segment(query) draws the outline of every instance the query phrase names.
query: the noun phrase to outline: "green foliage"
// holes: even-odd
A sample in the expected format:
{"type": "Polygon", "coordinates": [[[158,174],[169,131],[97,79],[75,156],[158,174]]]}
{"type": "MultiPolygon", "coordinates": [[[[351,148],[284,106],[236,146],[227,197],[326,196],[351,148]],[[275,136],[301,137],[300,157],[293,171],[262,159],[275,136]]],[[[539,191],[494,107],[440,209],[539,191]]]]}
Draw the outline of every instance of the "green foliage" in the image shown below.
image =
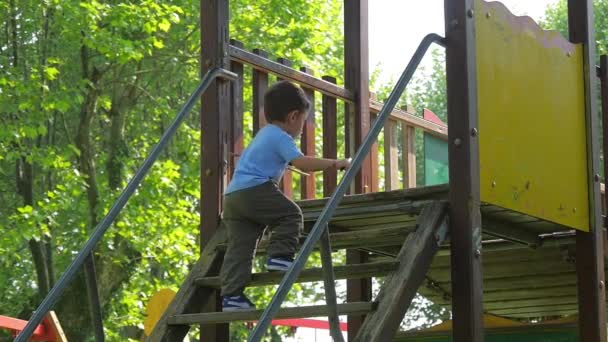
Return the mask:
{"type": "MultiPolygon", "coordinates": [[[[92,231],[91,216],[103,217],[120,193],[109,184],[109,177],[117,176],[123,188],[141,164],[199,81],[200,1],[180,1],[65,1],[51,0],[40,2],[12,1],[0,3],[0,137],[0,257],[0,313],[27,318],[40,302],[35,264],[29,242],[50,240],[50,262],[56,277],[63,273],[92,231]],[[33,203],[24,203],[24,191],[16,186],[19,176],[32,182],[33,203]],[[79,149],[81,131],[90,140],[92,149],[89,157],[79,149]],[[91,180],[81,165],[82,158],[91,158],[96,178],[91,180]],[[98,189],[97,205],[91,214],[92,200],[89,190],[94,184],[98,189]],[[29,177],[15,167],[20,164],[33,166],[33,174],[29,177]],[[119,164],[118,168],[109,167],[111,158],[119,164]]],[[[177,289],[198,257],[200,186],[200,108],[195,108],[192,113],[96,250],[107,337],[110,342],[138,337],[127,333],[130,327],[141,328],[148,299],[161,288],[177,289]]],[[[338,3],[293,1],[232,2],[231,36],[245,42],[248,48],[260,47],[314,69],[320,74],[331,74],[341,79],[343,64],[342,3],[338,3]]],[[[67,301],[59,316],[69,335],[83,338],[92,330],[80,321],[85,314],[81,305],[72,308],[67,301]]],[[[318,286],[298,285],[289,302],[293,305],[320,298],[318,286]]],[[[252,296],[261,306],[270,300],[274,288],[252,289],[252,296]]],[[[288,329],[278,328],[269,339],[280,340],[291,333],[288,329]]],[[[240,341],[245,330],[234,326],[232,339],[240,341]]],[[[245,125],[251,127],[251,108],[248,104],[245,125]]],[[[250,103],[251,89],[245,88],[245,103],[250,103]]],[[[319,264],[319,256],[314,256],[310,262],[319,264]]],[[[84,301],[87,295],[82,292],[78,296],[84,301]]]]}

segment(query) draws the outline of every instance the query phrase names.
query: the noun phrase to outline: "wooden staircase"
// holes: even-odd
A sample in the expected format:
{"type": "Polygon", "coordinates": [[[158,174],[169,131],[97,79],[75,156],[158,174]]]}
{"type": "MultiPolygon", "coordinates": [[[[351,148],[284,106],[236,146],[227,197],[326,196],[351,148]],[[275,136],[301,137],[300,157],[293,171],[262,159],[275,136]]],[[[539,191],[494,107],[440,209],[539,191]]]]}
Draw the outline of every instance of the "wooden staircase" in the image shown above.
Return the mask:
{"type": "MultiPolygon", "coordinates": [[[[423,281],[434,256],[447,234],[447,207],[445,202],[438,200],[412,200],[405,210],[416,217],[415,227],[403,225],[401,231],[398,227],[384,228],[373,227],[369,229],[345,230],[335,232],[330,224],[330,242],[333,250],[352,248],[366,250],[371,245],[375,248],[400,245],[401,247],[396,257],[389,260],[339,266],[333,268],[335,279],[356,279],[386,276],[384,283],[376,299],[372,302],[354,302],[338,304],[336,308],[325,305],[304,306],[285,308],[281,308],[274,318],[298,318],[327,316],[332,309],[340,315],[357,315],[366,314],[366,318],[354,341],[387,341],[392,339],[418,288],[423,281]]],[[[221,226],[204,249],[201,257],[156,326],[148,341],[182,341],[192,325],[203,325],[242,321],[257,321],[264,310],[233,312],[202,312],[206,302],[215,298],[215,294],[221,283],[219,276],[225,245],[226,233],[221,226]]],[[[255,273],[249,286],[262,286],[278,284],[283,277],[283,273],[271,272],[255,273]]],[[[325,276],[322,268],[304,269],[299,275],[296,282],[322,281],[325,276]]],[[[256,255],[265,254],[267,241],[261,240],[256,255]]],[[[305,217],[312,214],[303,208],[305,217]]],[[[374,215],[382,212],[372,210],[374,215]]],[[[348,210],[341,213],[349,216],[348,210]]],[[[336,219],[341,218],[338,210],[336,219]]]]}

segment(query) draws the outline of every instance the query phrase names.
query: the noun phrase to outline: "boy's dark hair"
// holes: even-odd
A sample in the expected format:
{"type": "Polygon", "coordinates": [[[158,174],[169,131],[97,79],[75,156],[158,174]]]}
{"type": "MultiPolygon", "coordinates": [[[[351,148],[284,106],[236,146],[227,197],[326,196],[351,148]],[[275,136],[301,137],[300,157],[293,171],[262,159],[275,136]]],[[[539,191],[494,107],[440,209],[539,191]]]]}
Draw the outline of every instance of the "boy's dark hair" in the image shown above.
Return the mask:
{"type": "Polygon", "coordinates": [[[288,81],[279,81],[272,85],[265,94],[264,99],[264,110],[266,119],[268,122],[277,121],[283,122],[286,120],[288,113],[294,110],[305,112],[310,108],[310,103],[301,88],[288,81]]]}

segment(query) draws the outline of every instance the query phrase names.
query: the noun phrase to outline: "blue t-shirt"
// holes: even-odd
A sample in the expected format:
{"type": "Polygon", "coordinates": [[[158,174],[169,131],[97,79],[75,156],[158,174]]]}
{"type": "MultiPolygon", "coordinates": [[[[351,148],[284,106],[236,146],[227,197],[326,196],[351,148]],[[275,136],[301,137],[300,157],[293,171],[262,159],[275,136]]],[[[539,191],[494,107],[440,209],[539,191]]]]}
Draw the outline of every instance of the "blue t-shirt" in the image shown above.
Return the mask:
{"type": "Polygon", "coordinates": [[[280,127],[273,124],[268,124],[260,130],[250,144],[242,154],[237,165],[232,179],[225,192],[226,194],[259,185],[272,180],[278,183],[284,172],[288,164],[293,160],[303,156],[292,137],[280,127]]]}

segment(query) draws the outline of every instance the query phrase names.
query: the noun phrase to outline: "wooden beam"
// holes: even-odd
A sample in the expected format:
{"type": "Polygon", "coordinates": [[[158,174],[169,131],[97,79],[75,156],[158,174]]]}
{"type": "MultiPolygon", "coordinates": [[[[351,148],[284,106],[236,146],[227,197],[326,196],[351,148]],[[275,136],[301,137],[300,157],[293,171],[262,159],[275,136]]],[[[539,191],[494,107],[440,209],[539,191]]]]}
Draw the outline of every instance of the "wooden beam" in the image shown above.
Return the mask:
{"type": "Polygon", "coordinates": [[[254,53],[249,52],[241,48],[230,46],[230,59],[252,66],[255,69],[267,73],[271,73],[275,74],[279,77],[319,91],[324,94],[349,102],[353,101],[353,97],[352,92],[326,81],[296,70],[292,68],[270,60],[254,53]]]}
{"type": "Polygon", "coordinates": [[[522,244],[532,248],[538,247],[541,243],[540,237],[535,233],[531,231],[520,228],[516,223],[512,223],[495,218],[485,216],[483,219],[483,225],[484,234],[486,234],[504,239],[510,241],[522,244]]]}
{"type": "Polygon", "coordinates": [[[424,208],[419,218],[417,231],[409,235],[396,258],[400,263],[398,269],[386,278],[376,300],[379,304],[377,310],[367,316],[354,341],[388,341],[392,340],[419,287],[425,279],[425,275],[440,244],[447,234],[446,205],[440,202],[436,202],[424,208]]]}
{"type": "MultiPolygon", "coordinates": [[[[598,131],[599,124],[597,118],[595,52],[596,46],[594,27],[593,0],[568,0],[568,22],[570,40],[574,43],[582,44],[584,71],[585,97],[585,111],[587,134],[587,170],[588,180],[590,232],[576,231],[576,262],[578,279],[579,309],[579,331],[581,342],[605,342],[607,337],[606,330],[606,304],[604,266],[602,220],[600,189],[598,131]]],[[[604,132],[608,132],[608,128],[604,127],[604,132]]],[[[604,157],[608,154],[605,150],[604,157]]]]}
{"type": "MultiPolygon", "coordinates": [[[[200,250],[201,256],[205,246],[215,234],[220,222],[220,214],[222,210],[222,199],[227,180],[226,172],[229,149],[227,143],[230,129],[230,83],[217,78],[212,85],[203,93],[201,111],[201,128],[202,132],[201,153],[201,203],[200,250]]],[[[201,75],[216,67],[230,69],[229,49],[229,2],[221,0],[201,0],[200,20],[201,34],[201,75]]],[[[201,340],[212,342],[229,342],[229,328],[227,324],[201,328],[201,340]]],[[[213,295],[213,299],[209,301],[204,310],[209,311],[221,311],[221,298],[218,292],[213,295]]]]}
{"type": "MultiPolygon", "coordinates": [[[[370,129],[369,90],[368,10],[368,0],[351,0],[344,2],[344,42],[345,88],[353,94],[353,102],[346,104],[345,118],[346,124],[346,157],[353,157],[361,145],[370,129]]],[[[347,280],[347,302],[371,301],[372,289],[371,279],[363,280],[347,280]]],[[[360,172],[355,176],[353,193],[363,193],[370,192],[372,188],[372,166],[369,154],[362,164],[360,172]]],[[[361,315],[349,315],[348,320],[348,341],[353,341],[365,317],[361,315]]],[[[346,256],[347,264],[367,262],[368,254],[353,250],[347,250],[346,256]]]]}
{"type": "MultiPolygon", "coordinates": [[[[202,323],[209,324],[213,324],[236,321],[255,321],[259,319],[264,310],[252,310],[250,311],[224,312],[194,314],[178,315],[171,317],[169,324],[178,325],[197,324],[202,323]]],[[[280,309],[274,317],[276,319],[298,318],[319,317],[327,315],[327,307],[324,305],[317,305],[315,306],[304,306],[285,308],[280,309]]],[[[353,315],[358,315],[367,313],[375,309],[375,303],[371,302],[356,302],[337,305],[339,314],[344,315],[348,314],[353,315]]]]}
{"type": "Polygon", "coordinates": [[[481,241],[480,186],[478,125],[477,77],[475,25],[475,15],[479,15],[474,7],[475,0],[445,0],[446,62],[449,140],[450,218],[450,237],[452,264],[452,305],[454,321],[453,337],[455,342],[483,342],[482,266],[481,241]]]}

